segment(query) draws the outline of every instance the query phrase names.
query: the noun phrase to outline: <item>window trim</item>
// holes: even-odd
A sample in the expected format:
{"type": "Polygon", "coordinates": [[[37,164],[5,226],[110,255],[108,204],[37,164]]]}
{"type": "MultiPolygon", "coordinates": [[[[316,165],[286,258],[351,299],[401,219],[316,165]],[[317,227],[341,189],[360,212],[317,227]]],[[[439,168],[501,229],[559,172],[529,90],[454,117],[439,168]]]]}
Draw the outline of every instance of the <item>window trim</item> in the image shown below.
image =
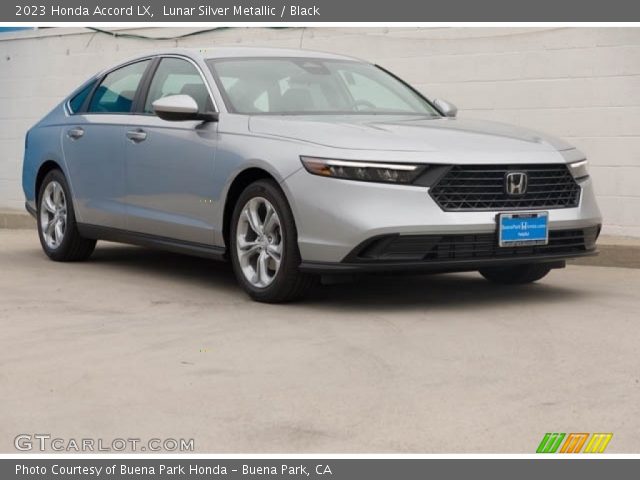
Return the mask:
{"type": "Polygon", "coordinates": [[[422,99],[429,105],[439,114],[443,117],[446,117],[442,111],[427,97],[425,95],[410,84],[392,72],[378,64],[373,64],[373,66],[384,72],[392,77],[398,81],[416,94],[420,98],[422,99]]]}
{"type": "Polygon", "coordinates": [[[154,56],[150,65],[145,74],[141,80],[138,90],[136,93],[130,114],[133,115],[144,115],[143,109],[145,100],[150,86],[159,64],[161,60],[158,56],[154,56]]]}

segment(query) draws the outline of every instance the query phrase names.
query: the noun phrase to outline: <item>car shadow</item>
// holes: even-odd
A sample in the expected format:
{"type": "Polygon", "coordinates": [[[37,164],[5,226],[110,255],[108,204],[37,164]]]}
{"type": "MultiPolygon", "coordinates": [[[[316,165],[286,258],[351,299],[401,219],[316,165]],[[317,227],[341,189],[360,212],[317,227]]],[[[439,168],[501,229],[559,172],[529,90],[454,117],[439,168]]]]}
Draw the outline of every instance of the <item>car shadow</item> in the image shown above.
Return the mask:
{"type": "MultiPolygon", "coordinates": [[[[593,295],[593,291],[586,292],[566,285],[550,284],[544,280],[532,285],[508,286],[496,285],[486,281],[479,274],[472,272],[430,275],[366,275],[347,282],[316,286],[301,300],[291,304],[289,308],[297,307],[332,310],[338,308],[342,310],[359,310],[363,309],[392,310],[419,307],[452,310],[488,306],[517,304],[521,305],[573,301],[593,295]]],[[[246,298],[236,281],[230,263],[216,261],[139,247],[118,245],[101,242],[89,261],[158,276],[203,288],[214,288],[242,298],[246,298]]],[[[560,272],[551,272],[550,276],[563,274],[560,272]]]]}
{"type": "Polygon", "coordinates": [[[106,267],[112,266],[120,268],[133,269],[153,275],[158,275],[185,283],[210,286],[214,288],[226,286],[236,287],[233,271],[229,262],[222,262],[194,256],[174,253],[156,249],[104,242],[99,242],[89,261],[91,263],[102,263],[106,267]]]}
{"type": "Polygon", "coordinates": [[[427,307],[431,310],[451,310],[478,309],[497,306],[548,304],[558,302],[574,301],[587,295],[583,291],[564,286],[546,284],[543,280],[538,283],[527,285],[499,285],[488,282],[477,272],[461,273],[408,275],[386,275],[366,276],[351,284],[326,286],[311,293],[306,300],[306,305],[330,305],[344,310],[365,308],[381,311],[404,308],[427,307]]]}

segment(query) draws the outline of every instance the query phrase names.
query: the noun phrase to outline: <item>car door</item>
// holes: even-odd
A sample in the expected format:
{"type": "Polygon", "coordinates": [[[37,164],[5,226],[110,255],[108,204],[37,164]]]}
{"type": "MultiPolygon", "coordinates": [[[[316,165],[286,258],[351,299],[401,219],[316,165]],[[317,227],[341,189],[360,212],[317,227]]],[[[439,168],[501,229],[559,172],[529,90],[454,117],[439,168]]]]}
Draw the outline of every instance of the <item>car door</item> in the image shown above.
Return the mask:
{"type": "Polygon", "coordinates": [[[122,66],[108,73],[96,82],[95,87],[82,106],[76,105],[78,112],[72,112],[62,133],[62,145],[74,196],[77,219],[80,223],[113,228],[125,228],[126,209],[124,204],[125,190],[125,134],[136,94],[146,69],[152,62],[147,59],[122,66]]]}
{"type": "Polygon", "coordinates": [[[164,121],[153,113],[152,103],[159,98],[170,95],[185,94],[195,99],[201,111],[213,111],[214,107],[209,88],[195,63],[183,57],[163,57],[158,60],[146,93],[141,96],[138,115],[134,117],[126,133],[127,140],[125,146],[126,178],[127,227],[130,231],[188,242],[211,245],[214,239],[214,210],[211,196],[214,184],[214,163],[218,136],[217,122],[204,123],[200,121],[164,121]]]}

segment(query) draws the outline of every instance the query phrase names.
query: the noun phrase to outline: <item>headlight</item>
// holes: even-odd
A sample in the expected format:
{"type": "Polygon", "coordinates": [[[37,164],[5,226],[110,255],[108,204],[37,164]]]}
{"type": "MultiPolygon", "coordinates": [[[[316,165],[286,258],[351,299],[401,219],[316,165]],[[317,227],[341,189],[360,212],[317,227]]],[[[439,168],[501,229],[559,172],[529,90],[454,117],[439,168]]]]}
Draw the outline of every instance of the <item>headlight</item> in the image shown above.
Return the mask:
{"type": "Polygon", "coordinates": [[[574,178],[574,179],[579,180],[587,178],[589,175],[587,168],[588,162],[585,158],[585,160],[580,160],[580,161],[568,164],[570,171],[574,178]]]}
{"type": "Polygon", "coordinates": [[[307,157],[301,156],[300,158],[306,170],[313,174],[328,177],[360,181],[406,184],[412,183],[427,167],[426,165],[404,164],[369,162],[307,157]]]}

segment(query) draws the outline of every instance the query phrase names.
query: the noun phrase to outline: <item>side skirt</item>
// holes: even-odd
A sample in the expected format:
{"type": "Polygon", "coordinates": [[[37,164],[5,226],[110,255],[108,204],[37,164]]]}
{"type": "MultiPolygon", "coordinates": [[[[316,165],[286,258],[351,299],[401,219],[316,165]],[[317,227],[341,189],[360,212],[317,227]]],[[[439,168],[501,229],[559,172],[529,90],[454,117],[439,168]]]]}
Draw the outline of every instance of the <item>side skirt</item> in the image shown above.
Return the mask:
{"type": "Polygon", "coordinates": [[[25,203],[25,208],[28,213],[33,217],[37,219],[37,211],[35,207],[33,207],[28,201],[26,202],[25,203]]]}
{"type": "Polygon", "coordinates": [[[128,231],[109,227],[105,227],[87,224],[77,224],[78,230],[83,237],[88,238],[135,245],[153,248],[211,259],[222,261],[226,260],[226,248],[192,242],[187,242],[158,236],[128,231]]]}

